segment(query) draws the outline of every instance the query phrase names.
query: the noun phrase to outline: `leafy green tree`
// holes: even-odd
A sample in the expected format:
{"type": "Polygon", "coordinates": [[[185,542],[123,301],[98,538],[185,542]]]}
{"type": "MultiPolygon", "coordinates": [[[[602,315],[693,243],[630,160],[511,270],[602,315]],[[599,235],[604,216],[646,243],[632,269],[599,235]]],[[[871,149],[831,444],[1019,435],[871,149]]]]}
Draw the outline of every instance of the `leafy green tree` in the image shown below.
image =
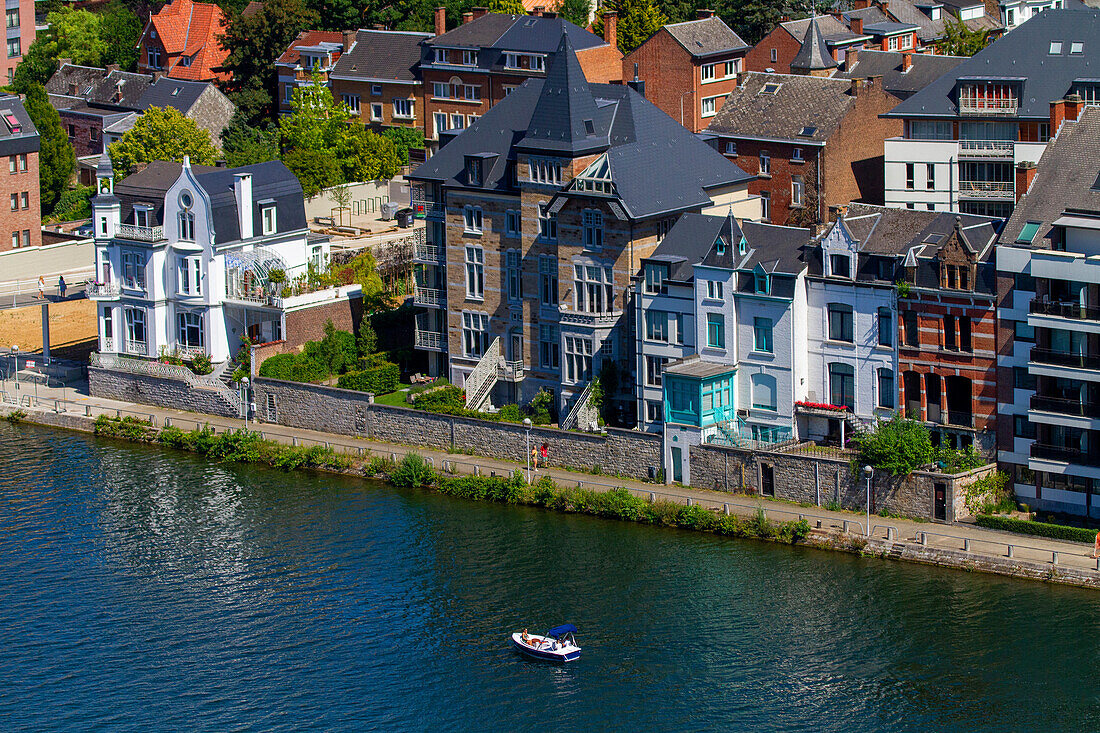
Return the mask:
{"type": "Polygon", "coordinates": [[[31,45],[16,68],[11,86],[18,94],[25,94],[33,85],[44,85],[58,69],[58,59],[56,53],[56,42],[52,41],[48,30],[40,35],[31,45]]]}
{"type": "Polygon", "coordinates": [[[386,180],[394,178],[400,170],[400,160],[393,142],[389,139],[369,130],[363,124],[351,120],[338,130],[337,134],[330,147],[339,162],[343,182],[386,180]]]}
{"type": "Polygon", "coordinates": [[[491,0],[488,4],[488,9],[493,13],[524,15],[526,10],[521,0],[491,0]]]}
{"type": "Polygon", "coordinates": [[[589,16],[591,5],[590,0],[562,0],[557,11],[561,17],[570,22],[581,27],[587,27],[589,20],[589,16]]]}
{"type": "Polygon", "coordinates": [[[357,347],[361,357],[371,357],[377,352],[377,335],[372,325],[369,317],[364,316],[359,327],[357,338],[357,347]]]}
{"type": "Polygon", "coordinates": [[[249,126],[242,114],[238,111],[221,133],[222,147],[228,167],[234,167],[276,160],[279,156],[279,148],[278,133],[274,126],[256,127],[249,126]]]}
{"type": "Polygon", "coordinates": [[[963,22],[948,13],[945,17],[945,35],[938,45],[941,53],[948,55],[961,56],[972,56],[983,49],[988,43],[988,30],[969,30],[963,22]]]}
{"type": "Polygon", "coordinates": [[[923,423],[896,416],[889,421],[879,423],[873,431],[858,436],[854,439],[859,451],[857,462],[853,464],[853,470],[859,470],[864,464],[886,471],[895,476],[903,476],[922,466],[929,464],[935,456],[928,429],[923,423]]]}
{"type": "Polygon", "coordinates": [[[713,8],[718,16],[749,44],[755,44],[773,30],[781,20],[784,12],[784,5],[760,0],[716,0],[713,8]]]}
{"type": "Polygon", "coordinates": [[[603,22],[602,13],[613,11],[618,13],[617,35],[619,48],[624,54],[632,51],[668,22],[668,18],[660,11],[654,0],[606,0],[601,7],[601,14],[593,24],[593,33],[603,36],[603,22]]]}
{"type": "Polygon", "coordinates": [[[60,197],[67,187],[75,162],[73,148],[62,126],[58,112],[49,102],[45,88],[39,84],[34,84],[26,91],[25,107],[39,134],[40,142],[39,162],[41,211],[44,216],[52,213],[60,197]]]}
{"type": "Polygon", "coordinates": [[[100,37],[107,46],[102,59],[104,64],[118,64],[121,69],[131,71],[135,69],[138,58],[137,46],[144,26],[138,16],[122,3],[117,0],[109,5],[100,15],[100,37]]]}
{"type": "Polygon", "coordinates": [[[209,132],[198,127],[194,120],[184,117],[179,111],[172,108],[149,107],[119,141],[109,146],[109,153],[117,178],[126,177],[138,164],[161,160],[182,162],[184,156],[189,156],[192,164],[212,165],[216,162],[217,154],[209,132]]]}
{"type": "Polygon", "coordinates": [[[328,152],[308,149],[295,149],[283,155],[282,159],[284,163],[297,177],[302,187],[304,195],[308,198],[316,196],[322,189],[340,183],[340,172],[336,162],[328,152]]]}
{"type": "Polygon", "coordinates": [[[223,89],[244,115],[249,124],[255,125],[263,117],[273,115],[275,108],[275,98],[271,95],[277,84],[277,77],[273,63],[302,30],[317,26],[319,16],[301,0],[264,0],[263,6],[258,12],[245,16],[238,12],[229,15],[224,35],[219,38],[229,53],[222,67],[232,73],[232,78],[222,84],[223,89]]]}
{"type": "Polygon", "coordinates": [[[396,153],[402,166],[409,164],[409,149],[414,148],[424,148],[424,138],[422,129],[418,127],[391,127],[384,130],[382,135],[393,142],[396,153]]]}

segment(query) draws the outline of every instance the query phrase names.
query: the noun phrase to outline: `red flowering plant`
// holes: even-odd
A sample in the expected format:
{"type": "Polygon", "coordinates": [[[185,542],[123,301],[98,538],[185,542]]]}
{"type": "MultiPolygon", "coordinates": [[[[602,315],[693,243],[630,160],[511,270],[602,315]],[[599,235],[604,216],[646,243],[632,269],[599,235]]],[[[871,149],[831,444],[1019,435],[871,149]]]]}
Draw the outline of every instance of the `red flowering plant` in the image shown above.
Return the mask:
{"type": "Polygon", "coordinates": [[[819,403],[804,401],[800,401],[795,403],[797,407],[816,409],[838,411],[844,411],[848,409],[844,406],[841,406],[824,403],[819,403]]]}

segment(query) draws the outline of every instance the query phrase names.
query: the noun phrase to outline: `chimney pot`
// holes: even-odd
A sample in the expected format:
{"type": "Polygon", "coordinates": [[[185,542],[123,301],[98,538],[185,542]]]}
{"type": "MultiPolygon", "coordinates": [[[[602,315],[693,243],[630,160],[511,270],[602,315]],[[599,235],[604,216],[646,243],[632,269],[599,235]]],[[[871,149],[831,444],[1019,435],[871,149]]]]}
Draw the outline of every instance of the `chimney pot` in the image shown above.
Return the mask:
{"type": "Polygon", "coordinates": [[[901,55],[903,56],[902,63],[902,68],[903,72],[907,72],[912,66],[912,52],[905,52],[901,55]]]}
{"type": "Polygon", "coordinates": [[[468,23],[472,21],[474,16],[472,12],[466,12],[462,14],[462,24],[468,23]]]}
{"type": "Polygon", "coordinates": [[[852,18],[850,21],[850,28],[852,32],[858,35],[863,35],[863,23],[862,18],[852,18]]]}
{"type": "Polygon", "coordinates": [[[617,12],[611,11],[603,13],[604,25],[604,39],[612,48],[617,48],[617,12]]]}
{"type": "Polygon", "coordinates": [[[434,16],[434,31],[436,36],[443,35],[446,31],[446,7],[440,6],[435,9],[434,16]]]}

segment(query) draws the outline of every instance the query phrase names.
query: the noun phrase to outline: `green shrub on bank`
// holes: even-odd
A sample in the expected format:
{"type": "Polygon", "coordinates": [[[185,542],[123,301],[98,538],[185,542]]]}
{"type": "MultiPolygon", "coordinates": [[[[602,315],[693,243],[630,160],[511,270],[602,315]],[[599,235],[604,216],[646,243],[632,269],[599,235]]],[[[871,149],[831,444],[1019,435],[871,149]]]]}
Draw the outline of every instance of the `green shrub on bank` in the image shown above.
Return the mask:
{"type": "Polygon", "coordinates": [[[858,471],[868,464],[877,469],[884,470],[895,476],[906,476],[914,470],[931,462],[934,452],[928,428],[922,423],[895,415],[890,421],[878,423],[873,430],[852,438],[860,454],[853,464],[853,470],[858,471]]]}
{"type": "Polygon", "coordinates": [[[431,465],[420,455],[416,453],[408,453],[397,465],[389,476],[390,480],[394,485],[405,488],[417,488],[432,484],[435,479],[435,472],[431,465]]]}
{"type": "Polygon", "coordinates": [[[1083,528],[1023,520],[1009,517],[980,515],[975,518],[975,522],[978,526],[1038,536],[1046,538],[1091,543],[1095,542],[1097,531],[1083,528]]]}
{"type": "Polygon", "coordinates": [[[155,440],[165,446],[193,451],[219,461],[229,461],[266,464],[284,470],[315,467],[322,468],[345,469],[351,466],[351,459],[336,453],[333,449],[317,445],[307,447],[301,446],[288,446],[260,437],[259,433],[243,429],[217,434],[208,426],[187,432],[173,426],[161,430],[155,440]]]}
{"type": "Polygon", "coordinates": [[[100,414],[94,422],[94,434],[108,437],[112,437],[139,442],[152,442],[156,436],[156,431],[148,421],[139,419],[133,416],[129,416],[118,418],[100,414]]]}
{"type": "Polygon", "coordinates": [[[541,390],[525,408],[515,404],[508,404],[501,406],[496,413],[485,413],[465,408],[465,390],[451,385],[439,389],[434,389],[416,396],[413,403],[415,408],[430,412],[485,420],[518,423],[528,418],[536,425],[549,425],[551,421],[551,409],[553,402],[553,396],[549,391],[541,390]]]}

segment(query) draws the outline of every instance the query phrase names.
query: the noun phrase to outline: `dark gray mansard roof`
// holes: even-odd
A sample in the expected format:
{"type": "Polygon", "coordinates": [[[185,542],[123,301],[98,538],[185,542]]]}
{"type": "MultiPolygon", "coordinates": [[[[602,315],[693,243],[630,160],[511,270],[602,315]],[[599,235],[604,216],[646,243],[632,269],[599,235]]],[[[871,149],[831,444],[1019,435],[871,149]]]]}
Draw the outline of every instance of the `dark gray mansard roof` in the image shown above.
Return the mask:
{"type": "Polygon", "coordinates": [[[732,217],[684,213],[648,260],[663,261],[673,263],[672,276],[677,281],[691,281],[690,266],[696,264],[723,269],[751,271],[759,265],[768,273],[795,275],[804,269],[803,251],[812,238],[809,230],[747,221],[739,223],[732,217]],[[746,242],[746,253],[742,256],[738,250],[742,236],[746,242]],[[724,243],[724,249],[720,254],[716,245],[720,237],[724,243]]]}
{"type": "Polygon", "coordinates": [[[963,57],[914,53],[910,55],[912,66],[908,71],[902,72],[903,60],[903,53],[874,50],[862,50],[858,52],[857,62],[851,70],[836,74],[836,78],[852,79],[879,76],[883,78],[883,89],[901,99],[906,99],[952,70],[967,58],[963,57]]]}
{"type": "Polygon", "coordinates": [[[1099,69],[1090,65],[1100,55],[1100,10],[1050,10],[1041,13],[999,39],[887,113],[887,117],[956,117],[958,113],[956,82],[962,78],[1024,78],[1018,114],[1020,118],[1049,119],[1049,102],[1063,98],[1069,92],[1075,79],[1099,77],[1099,69]],[[1063,41],[1062,53],[1055,55],[1047,53],[1052,40],[1063,41]],[[1070,44],[1075,41],[1084,43],[1083,53],[1070,55],[1070,44]]]}
{"type": "Polygon", "coordinates": [[[826,78],[797,75],[785,75],[762,72],[748,72],[742,77],[740,86],[731,93],[707,128],[708,132],[728,137],[769,138],[808,142],[824,142],[830,137],[856,102],[851,92],[852,81],[848,79],[826,78]],[[765,84],[779,84],[778,92],[763,93],[765,84]],[[811,135],[801,134],[805,127],[815,128],[811,135]]]}
{"type": "Polygon", "coordinates": [[[0,110],[5,116],[10,115],[14,116],[18,126],[19,131],[15,132],[6,121],[0,121],[0,155],[10,155],[39,152],[40,143],[39,135],[19,96],[6,96],[0,96],[0,110]]]}
{"type": "Polygon", "coordinates": [[[419,78],[417,68],[421,60],[421,43],[431,38],[431,34],[423,33],[367,30],[359,29],[352,47],[344,51],[334,65],[332,75],[340,77],[382,79],[404,81],[415,81],[419,78]]]}
{"type": "Polygon", "coordinates": [[[567,34],[573,48],[579,50],[606,45],[603,39],[563,19],[490,13],[458,26],[444,34],[425,41],[426,46],[481,48],[537,53],[551,53],[556,50],[563,32],[567,34]]]}
{"type": "Polygon", "coordinates": [[[1035,248],[1050,249],[1051,243],[1048,237],[1053,222],[1067,210],[1082,212],[1100,212],[1100,186],[1096,185],[1100,177],[1100,108],[1086,108],[1079,121],[1066,123],[1058,137],[1048,145],[1039,162],[1035,178],[1029,191],[1019,202],[1005,226],[1000,238],[1002,244],[1011,245],[1015,243],[1026,223],[1030,221],[1041,223],[1030,245],[1035,248]]]}
{"type": "Polygon", "coordinates": [[[203,93],[213,85],[206,82],[199,82],[179,80],[166,77],[161,77],[146,89],[136,103],[137,108],[143,111],[151,107],[171,107],[185,113],[189,111],[203,93]]]}
{"type": "MultiPolygon", "coordinates": [[[[295,176],[279,160],[235,168],[222,168],[194,165],[191,170],[199,184],[211,199],[216,244],[231,242],[241,238],[233,186],[235,175],[241,173],[252,173],[252,191],[254,232],[247,236],[257,236],[262,232],[261,201],[274,200],[276,207],[277,230],[281,232],[305,229],[307,225],[301,186],[295,176]]],[[[155,161],[143,170],[124,179],[115,186],[115,192],[121,203],[121,216],[124,223],[130,222],[135,204],[146,203],[153,207],[154,221],[163,223],[164,198],[167,191],[178,179],[183,165],[170,161],[155,161]]]]}
{"type": "Polygon", "coordinates": [[[529,79],[414,171],[410,179],[434,181],[453,187],[465,187],[465,157],[478,156],[490,162],[484,164],[482,190],[512,192],[508,162],[515,161],[517,151],[568,157],[605,151],[618,196],[632,218],[642,218],[710,204],[706,189],[750,180],[750,176],[625,85],[588,84],[565,37],[544,79],[529,79]],[[593,133],[588,135],[585,121],[591,121],[593,133]]]}
{"type": "Polygon", "coordinates": [[[730,51],[749,49],[748,45],[716,15],[709,18],[667,25],[663,27],[687,52],[696,57],[703,57],[730,51]]]}

